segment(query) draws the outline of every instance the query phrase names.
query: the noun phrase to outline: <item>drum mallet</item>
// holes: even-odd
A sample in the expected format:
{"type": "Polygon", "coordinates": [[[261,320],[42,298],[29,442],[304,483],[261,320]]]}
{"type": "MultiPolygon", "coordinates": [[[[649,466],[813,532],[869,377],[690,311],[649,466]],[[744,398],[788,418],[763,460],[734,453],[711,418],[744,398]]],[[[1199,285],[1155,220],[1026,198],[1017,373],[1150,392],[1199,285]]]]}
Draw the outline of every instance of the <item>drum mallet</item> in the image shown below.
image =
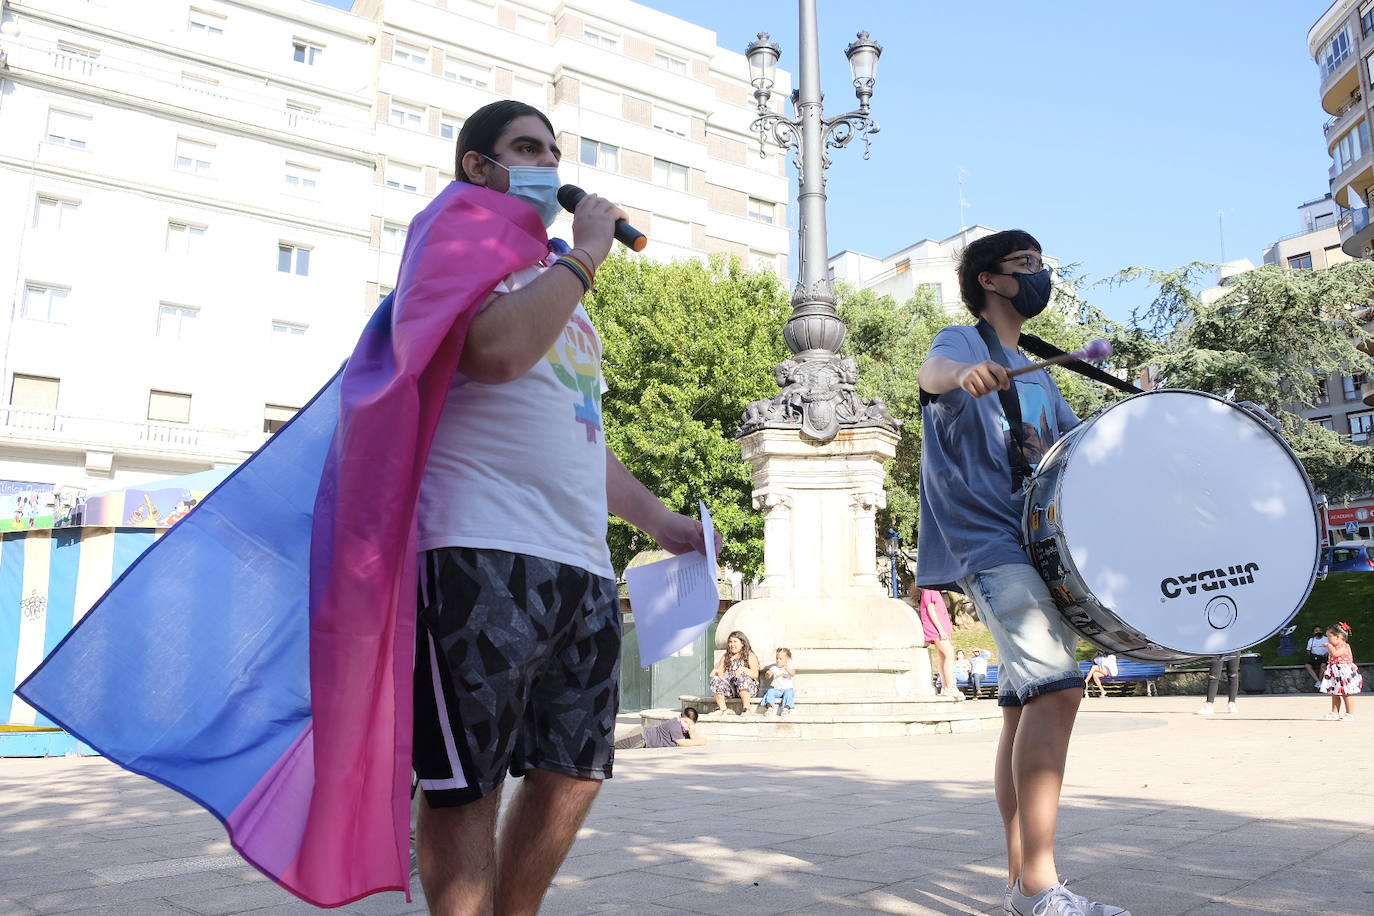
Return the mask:
{"type": "Polygon", "coordinates": [[[1109,340],[1099,338],[1091,341],[1084,347],[1076,352],[1053,357],[1024,367],[1009,371],[1006,375],[1010,378],[1074,360],[1093,361],[1099,361],[1107,358],[1113,352],[1109,340]]]}

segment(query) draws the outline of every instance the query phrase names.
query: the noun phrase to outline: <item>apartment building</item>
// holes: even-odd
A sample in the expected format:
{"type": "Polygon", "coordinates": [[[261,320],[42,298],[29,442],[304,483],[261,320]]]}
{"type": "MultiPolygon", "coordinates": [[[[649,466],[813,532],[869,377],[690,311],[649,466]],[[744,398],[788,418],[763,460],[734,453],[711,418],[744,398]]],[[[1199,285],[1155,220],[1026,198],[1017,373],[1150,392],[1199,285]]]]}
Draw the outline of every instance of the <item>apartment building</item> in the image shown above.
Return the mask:
{"type": "MultiPolygon", "coordinates": [[[[365,319],[394,284],[407,224],[454,175],[454,142],[466,116],[496,98],[518,97],[550,113],[564,153],[562,178],[622,202],[652,241],[645,255],[666,260],[726,253],[784,276],[788,248],[786,163],[774,149],[761,158],[747,131],[753,112],[743,54],[718,47],[713,32],[630,2],[481,2],[477,0],[358,0],[350,13],[308,0],[193,0],[189,3],[128,4],[110,0],[0,0],[0,194],[17,205],[0,225],[0,261],[12,302],[3,328],[3,405],[0,409],[0,480],[94,490],[240,462],[305,403],[347,356],[365,319]]],[[[570,236],[566,216],[551,231],[570,236]]],[[[781,73],[779,99],[791,90],[781,73]]]]}
{"type": "Polygon", "coordinates": [[[1340,242],[1347,255],[1362,258],[1374,257],[1374,228],[1371,224],[1368,203],[1374,191],[1374,151],[1370,144],[1371,102],[1368,89],[1374,85],[1374,0],[1335,0],[1310,29],[1307,36],[1309,51],[1318,67],[1321,108],[1331,117],[1322,125],[1331,161],[1329,176],[1331,195],[1337,204],[1340,242]]]}

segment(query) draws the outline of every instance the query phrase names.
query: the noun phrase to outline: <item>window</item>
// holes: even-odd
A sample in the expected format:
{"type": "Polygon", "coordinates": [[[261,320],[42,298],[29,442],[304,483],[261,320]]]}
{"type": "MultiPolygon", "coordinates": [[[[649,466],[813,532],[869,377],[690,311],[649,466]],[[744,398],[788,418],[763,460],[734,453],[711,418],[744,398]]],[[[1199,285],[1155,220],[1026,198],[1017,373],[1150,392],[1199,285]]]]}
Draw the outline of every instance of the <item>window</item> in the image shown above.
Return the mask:
{"type": "Polygon", "coordinates": [[[201,240],[206,232],[206,227],[175,221],[169,221],[166,234],[165,251],[172,254],[183,255],[191,255],[197,252],[202,244],[201,240]]]}
{"type": "Polygon", "coordinates": [[[1354,130],[1349,131],[1337,141],[1335,153],[1333,157],[1338,170],[1337,174],[1344,171],[1369,150],[1369,137],[1367,123],[1362,120],[1354,130]]]}
{"type": "Polygon", "coordinates": [[[267,404],[264,411],[264,417],[263,432],[269,434],[274,433],[281,428],[298,412],[299,408],[267,404]]]}
{"type": "Polygon", "coordinates": [[[320,173],[319,169],[295,163],[287,162],[285,166],[284,180],[289,191],[313,194],[317,186],[320,173]]]}
{"type": "Polygon", "coordinates": [[[1360,390],[1365,383],[1366,377],[1364,373],[1360,373],[1349,376],[1342,376],[1343,397],[1347,400],[1354,400],[1360,398],[1360,390]]]}
{"type": "Polygon", "coordinates": [[[394,162],[388,162],[384,174],[384,182],[387,187],[415,192],[419,192],[422,182],[422,176],[419,168],[394,162]]]}
{"type": "Polygon", "coordinates": [[[70,292],[69,288],[39,284],[26,284],[21,313],[22,318],[64,324],[66,300],[70,292]]]}
{"type": "Polygon", "coordinates": [[[1334,425],[1333,418],[1329,416],[1325,416],[1323,417],[1315,417],[1311,419],[1312,422],[1328,430],[1334,431],[1334,425]]]}
{"type": "Polygon", "coordinates": [[[61,70],[83,76],[92,76],[95,72],[100,52],[94,49],[59,41],[56,53],[53,59],[56,67],[61,70]]]}
{"type": "Polygon", "coordinates": [[[681,75],[686,75],[688,71],[688,62],[681,58],[676,57],[660,51],[655,51],[653,61],[655,66],[673,73],[681,75]]]}
{"type": "Polygon", "coordinates": [[[584,137],[581,141],[580,148],[580,160],[582,164],[593,166],[611,171],[618,171],[618,160],[619,148],[615,146],[584,137]]]}
{"type": "Polygon", "coordinates": [[[895,273],[900,275],[909,271],[911,264],[909,257],[908,259],[904,259],[898,262],[895,267],[895,273]]]}
{"type": "Polygon", "coordinates": [[[278,255],[277,268],[279,272],[308,277],[310,264],[311,248],[293,245],[281,242],[278,247],[278,255]]]}
{"type": "Polygon", "coordinates": [[[655,184],[675,190],[684,191],[688,190],[688,170],[687,166],[656,158],[653,163],[653,179],[655,184]]]}
{"type": "Polygon", "coordinates": [[[379,297],[378,300],[378,306],[394,291],[394,287],[383,285],[379,285],[378,290],[379,297]]]}
{"type": "Polygon", "coordinates": [[[440,121],[440,135],[443,139],[456,141],[463,124],[463,119],[447,114],[442,114],[440,121]]]}
{"type": "Polygon", "coordinates": [[[622,104],[620,94],[583,82],[580,88],[579,103],[581,108],[606,114],[619,118],[622,114],[622,104]]]}
{"type": "Polygon", "coordinates": [[[1343,29],[1335,35],[1319,50],[1317,57],[1322,79],[1329,77],[1351,52],[1352,44],[1348,27],[1343,29]]]}
{"type": "Polygon", "coordinates": [[[166,303],[160,303],[155,336],[177,340],[189,339],[193,328],[193,324],[198,315],[198,309],[166,303]]]}
{"type": "Polygon", "coordinates": [[[1322,376],[1317,379],[1317,391],[1316,395],[1315,406],[1326,406],[1330,404],[1330,398],[1328,384],[1329,376],[1322,376]]]}
{"type": "Polygon", "coordinates": [[[174,167],[178,170],[201,176],[208,176],[211,170],[211,158],[215,148],[213,144],[181,138],[177,138],[174,167]]]}
{"type": "Polygon", "coordinates": [[[307,326],[288,322],[278,321],[273,321],[271,327],[273,337],[283,339],[297,337],[302,337],[306,334],[307,326]]]}
{"type": "Polygon", "coordinates": [[[492,77],[490,67],[483,66],[455,59],[446,59],[443,76],[458,83],[480,89],[487,90],[491,88],[492,77]]]}
{"type": "Polygon", "coordinates": [[[57,410],[60,380],[56,378],[14,374],[9,402],[12,407],[46,410],[57,410]]]}
{"type": "Polygon", "coordinates": [[[775,256],[768,253],[750,250],[750,262],[752,270],[770,273],[776,273],[777,265],[777,260],[775,256]]]}
{"type": "Polygon", "coordinates": [[[659,243],[688,248],[692,248],[692,238],[691,223],[655,214],[652,219],[653,238],[659,243]]]}
{"type": "Polygon", "coordinates": [[[919,292],[927,293],[930,297],[930,301],[937,305],[943,303],[943,291],[941,282],[927,282],[916,285],[919,292]]]}
{"type": "Polygon", "coordinates": [[[690,118],[686,115],[664,109],[658,106],[654,106],[652,116],[652,126],[657,130],[680,137],[687,137],[691,129],[690,118]]]}
{"type": "Polygon", "coordinates": [[[297,38],[293,43],[293,61],[313,66],[323,51],[322,47],[297,38]]]}
{"type": "Polygon", "coordinates": [[[74,149],[86,149],[92,121],[92,116],[55,109],[49,109],[46,140],[51,143],[67,146],[74,149]]]}
{"type": "Polygon", "coordinates": [[[1312,256],[1310,252],[1287,257],[1287,264],[1290,269],[1311,269],[1313,265],[1312,256]]]}
{"type": "Polygon", "coordinates": [[[583,37],[585,41],[604,50],[615,51],[618,47],[618,37],[600,29],[585,28],[583,37]]]}
{"type": "Polygon", "coordinates": [[[391,125],[412,130],[421,130],[425,113],[423,109],[403,102],[393,101],[390,106],[388,121],[391,125]]]}
{"type": "Polygon", "coordinates": [[[1361,13],[1361,18],[1362,36],[1367,36],[1372,31],[1374,31],[1374,6],[1369,9],[1361,13]]]}
{"type": "Polygon", "coordinates": [[[397,41],[394,47],[392,61],[425,70],[429,67],[429,49],[397,41]]]}
{"type": "Polygon", "coordinates": [[[319,106],[295,101],[287,100],[285,104],[286,119],[288,126],[295,127],[302,118],[317,118],[320,112],[319,106]]]}
{"type": "Polygon", "coordinates": [[[1358,414],[1352,414],[1348,416],[1351,439],[1355,444],[1367,444],[1374,429],[1374,411],[1358,414]]]}
{"type": "Polygon", "coordinates": [[[747,214],[750,219],[770,225],[775,222],[775,205],[770,202],[749,197],[747,209],[747,214]]]}
{"type": "Polygon", "coordinates": [[[408,227],[398,223],[383,223],[380,241],[382,251],[390,253],[401,253],[404,248],[408,227]]]}
{"type": "Polygon", "coordinates": [[[190,421],[191,394],[152,390],[150,392],[147,419],[151,421],[169,422],[186,424],[190,421]]]}
{"type": "Polygon", "coordinates": [[[79,202],[39,195],[36,199],[33,221],[33,227],[45,231],[59,232],[66,228],[70,228],[75,220],[79,202]]]}
{"type": "Polygon", "coordinates": [[[539,81],[527,79],[518,76],[514,78],[513,97],[518,100],[542,109],[548,106],[546,83],[539,81]]]}
{"type": "Polygon", "coordinates": [[[193,34],[208,36],[222,36],[226,20],[225,16],[207,11],[192,8],[189,13],[188,22],[188,30],[193,34]]]}

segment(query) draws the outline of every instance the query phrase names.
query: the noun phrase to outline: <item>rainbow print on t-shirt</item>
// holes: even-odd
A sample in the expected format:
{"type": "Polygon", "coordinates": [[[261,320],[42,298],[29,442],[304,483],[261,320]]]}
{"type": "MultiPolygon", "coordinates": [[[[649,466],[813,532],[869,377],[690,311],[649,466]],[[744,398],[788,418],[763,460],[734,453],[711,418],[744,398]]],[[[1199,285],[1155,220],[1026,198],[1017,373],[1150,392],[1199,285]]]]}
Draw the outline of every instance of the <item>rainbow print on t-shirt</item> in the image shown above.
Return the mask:
{"type": "Polygon", "coordinates": [[[573,313],[560,339],[548,352],[547,358],[555,375],[561,383],[581,398],[574,402],[574,420],[584,425],[588,443],[597,444],[601,429],[600,344],[595,331],[589,321],[580,314],[573,313]]]}

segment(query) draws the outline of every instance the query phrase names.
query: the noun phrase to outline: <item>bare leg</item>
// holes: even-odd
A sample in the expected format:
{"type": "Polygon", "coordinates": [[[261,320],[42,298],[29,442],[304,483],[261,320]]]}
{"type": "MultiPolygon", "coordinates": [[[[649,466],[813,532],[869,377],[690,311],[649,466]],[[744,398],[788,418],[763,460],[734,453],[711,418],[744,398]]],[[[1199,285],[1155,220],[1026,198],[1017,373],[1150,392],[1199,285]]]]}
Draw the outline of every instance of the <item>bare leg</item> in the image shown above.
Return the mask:
{"type": "Polygon", "coordinates": [[[995,795],[1004,825],[1008,865],[1008,886],[1013,886],[1019,876],[1021,868],[1021,841],[1017,799],[1012,766],[1013,752],[1018,725],[1022,711],[1021,707],[1002,707],[1003,722],[997,751],[995,769],[995,795]]]}
{"type": "Polygon", "coordinates": [[[419,807],[418,830],[418,853],[422,885],[430,912],[436,916],[487,916],[492,913],[496,875],[495,831],[500,792],[499,786],[490,795],[461,807],[433,809],[423,800],[419,807]]]}
{"type": "Polygon", "coordinates": [[[1021,738],[1013,745],[1011,764],[1016,796],[1022,859],[1020,878],[1023,894],[1032,895],[1059,881],[1054,858],[1054,838],[1069,741],[1081,698],[1076,690],[1059,690],[1033,698],[1023,707],[1017,731],[1021,738]]]}
{"type": "Polygon", "coordinates": [[[1320,680],[1313,667],[1309,662],[1305,667],[1305,669],[1309,677],[1315,682],[1320,680]]]}
{"type": "Polygon", "coordinates": [[[1340,696],[1336,694],[1331,694],[1331,714],[1339,714],[1341,711],[1341,700],[1340,696]]]}
{"type": "Polygon", "coordinates": [[[536,914],[549,885],[568,852],[600,788],[600,780],[577,778],[549,771],[529,770],[516,791],[501,826],[498,859],[499,869],[495,913],[501,916],[522,916],[536,914]]]}
{"type": "Polygon", "coordinates": [[[744,690],[740,690],[739,695],[742,705],[741,713],[742,715],[750,712],[751,708],[750,703],[751,703],[752,695],[748,692],[744,690]]]}
{"type": "Polygon", "coordinates": [[[1342,698],[1344,699],[1345,713],[1353,716],[1353,695],[1346,695],[1342,698]]]}
{"type": "Polygon", "coordinates": [[[939,638],[934,641],[937,655],[937,662],[943,691],[956,690],[953,668],[953,649],[950,640],[946,638],[939,638]]]}
{"type": "Polygon", "coordinates": [[[726,707],[725,696],[719,693],[714,693],[713,696],[716,702],[718,711],[724,711],[726,707]]]}

